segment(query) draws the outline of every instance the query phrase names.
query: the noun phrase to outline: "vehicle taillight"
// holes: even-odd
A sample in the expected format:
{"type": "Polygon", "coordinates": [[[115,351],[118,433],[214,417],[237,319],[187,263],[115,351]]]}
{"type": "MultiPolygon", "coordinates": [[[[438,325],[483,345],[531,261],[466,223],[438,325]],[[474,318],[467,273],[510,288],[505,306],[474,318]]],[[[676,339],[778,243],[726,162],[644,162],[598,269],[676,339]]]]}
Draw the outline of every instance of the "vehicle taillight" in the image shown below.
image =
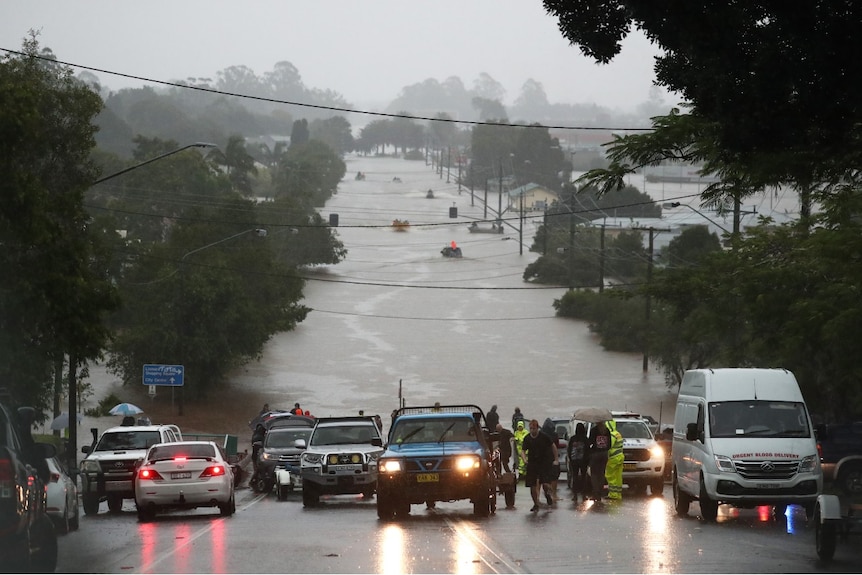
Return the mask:
{"type": "Polygon", "coordinates": [[[164,478],[155,470],[150,468],[144,467],[139,469],[137,473],[140,479],[151,480],[160,480],[164,478]]]}
{"type": "Polygon", "coordinates": [[[212,466],[207,468],[201,473],[200,477],[208,477],[223,476],[225,473],[225,467],[218,465],[212,466]]]}

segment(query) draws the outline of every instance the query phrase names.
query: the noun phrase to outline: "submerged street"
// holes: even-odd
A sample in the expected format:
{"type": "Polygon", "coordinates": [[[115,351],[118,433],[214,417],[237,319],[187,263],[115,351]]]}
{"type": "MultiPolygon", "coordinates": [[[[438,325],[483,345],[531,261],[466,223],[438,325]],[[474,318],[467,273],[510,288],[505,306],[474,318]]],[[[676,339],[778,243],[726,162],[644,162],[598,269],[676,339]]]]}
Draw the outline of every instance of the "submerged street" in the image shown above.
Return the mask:
{"type": "MultiPolygon", "coordinates": [[[[338,233],[350,252],[344,262],[310,271],[305,304],[314,309],[295,331],[274,337],[261,360],[233,374],[232,384],[262,397],[274,407],[290,407],[296,400],[319,416],[380,413],[388,431],[390,412],[397,407],[399,386],[406,405],[476,403],[486,410],[496,403],[505,426],[515,405],[529,418],[569,417],[576,408],[592,405],[640,411],[664,422],[672,421],[676,392],[667,390],[661,372],[642,372],[641,355],[604,352],[583,323],[554,317],[552,302],[566,290],[528,285],[521,278],[525,266],[537,256],[528,250],[536,225],[528,218],[522,256],[519,252],[517,227],[501,235],[469,233],[468,222],[485,217],[479,200],[422,163],[388,158],[349,158],[346,180],[321,214],[339,214],[338,233]],[[463,258],[444,258],[439,251],[454,241],[462,249],[463,258]],[[395,231],[392,219],[409,220],[407,231],[395,231]],[[448,218],[451,206],[458,207],[458,220],[448,218]],[[357,170],[367,175],[364,181],[353,180],[357,170]]],[[[533,515],[527,489],[520,484],[514,509],[506,509],[500,496],[497,513],[486,519],[474,518],[469,501],[439,504],[434,511],[415,504],[407,520],[378,521],[374,501],[355,496],[325,496],[320,507],[304,509],[299,492],[282,501],[244,489],[237,491],[237,514],[225,519],[206,509],[160,516],[152,523],[138,524],[133,501],[127,500],[121,513],[109,514],[104,503],[98,516],[82,516],[80,530],[60,538],[59,572],[196,573],[400,573],[404,572],[503,573],[643,572],[758,573],[818,572],[825,569],[816,559],[813,528],[807,527],[802,508],[791,507],[785,516],[775,517],[767,506],[743,511],[721,506],[717,524],[701,523],[696,502],[686,518],[675,517],[669,484],[661,497],[635,496],[626,490],[622,504],[573,503],[562,481],[559,502],[533,515]]],[[[841,543],[829,571],[857,571],[861,557],[851,544],[841,543]]],[[[238,406],[252,416],[258,405],[238,406]]]]}

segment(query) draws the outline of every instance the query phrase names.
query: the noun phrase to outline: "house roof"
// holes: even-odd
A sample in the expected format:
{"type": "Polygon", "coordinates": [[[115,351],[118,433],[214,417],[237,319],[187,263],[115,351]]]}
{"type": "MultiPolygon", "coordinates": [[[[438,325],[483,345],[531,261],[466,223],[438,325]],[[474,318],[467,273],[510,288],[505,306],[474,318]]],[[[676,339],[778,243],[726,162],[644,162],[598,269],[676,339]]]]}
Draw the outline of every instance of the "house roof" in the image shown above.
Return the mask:
{"type": "Polygon", "coordinates": [[[554,196],[559,196],[556,192],[538,184],[534,183],[529,183],[522,186],[509,190],[508,195],[516,198],[522,195],[526,196],[528,194],[536,190],[540,190],[554,196]]]}

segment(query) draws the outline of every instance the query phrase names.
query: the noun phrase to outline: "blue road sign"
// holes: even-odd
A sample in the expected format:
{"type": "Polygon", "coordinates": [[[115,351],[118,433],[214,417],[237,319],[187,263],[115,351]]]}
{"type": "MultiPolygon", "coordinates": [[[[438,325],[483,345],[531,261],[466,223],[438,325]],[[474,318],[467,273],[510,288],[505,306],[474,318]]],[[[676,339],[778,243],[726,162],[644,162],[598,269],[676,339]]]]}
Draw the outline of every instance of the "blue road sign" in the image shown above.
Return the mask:
{"type": "Polygon", "coordinates": [[[184,366],[180,365],[144,364],[143,369],[143,385],[184,386],[184,366]]]}

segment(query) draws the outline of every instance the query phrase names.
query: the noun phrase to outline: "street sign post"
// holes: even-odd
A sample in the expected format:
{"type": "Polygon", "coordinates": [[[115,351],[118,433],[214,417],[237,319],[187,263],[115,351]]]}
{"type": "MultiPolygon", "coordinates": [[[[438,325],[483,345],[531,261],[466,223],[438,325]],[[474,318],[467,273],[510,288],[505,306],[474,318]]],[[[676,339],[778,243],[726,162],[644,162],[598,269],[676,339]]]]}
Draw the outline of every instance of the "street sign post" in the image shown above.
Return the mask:
{"type": "Polygon", "coordinates": [[[150,386],[159,386],[182,387],[184,384],[184,366],[180,365],[144,364],[143,369],[143,384],[150,386]]]}

